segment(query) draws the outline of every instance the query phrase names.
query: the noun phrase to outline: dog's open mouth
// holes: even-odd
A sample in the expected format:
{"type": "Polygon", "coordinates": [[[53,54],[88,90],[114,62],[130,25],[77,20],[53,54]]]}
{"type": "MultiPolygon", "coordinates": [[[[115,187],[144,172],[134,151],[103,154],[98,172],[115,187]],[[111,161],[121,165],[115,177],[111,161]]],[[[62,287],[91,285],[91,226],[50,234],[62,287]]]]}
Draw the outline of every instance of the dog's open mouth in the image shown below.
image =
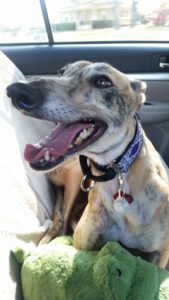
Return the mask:
{"type": "Polygon", "coordinates": [[[103,121],[97,120],[86,120],[70,124],[60,124],[55,127],[46,137],[37,144],[32,145],[30,144],[26,145],[24,153],[25,158],[29,163],[32,168],[38,171],[47,171],[52,169],[64,160],[68,156],[82,150],[100,138],[106,130],[107,126],[103,121]]]}

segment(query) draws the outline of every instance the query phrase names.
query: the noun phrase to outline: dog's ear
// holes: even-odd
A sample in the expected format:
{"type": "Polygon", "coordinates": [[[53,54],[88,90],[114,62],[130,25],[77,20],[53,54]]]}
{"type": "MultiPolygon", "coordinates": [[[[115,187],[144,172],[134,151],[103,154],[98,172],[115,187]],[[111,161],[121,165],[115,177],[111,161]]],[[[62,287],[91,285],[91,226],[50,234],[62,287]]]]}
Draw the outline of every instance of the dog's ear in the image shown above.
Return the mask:
{"type": "Polygon", "coordinates": [[[136,81],[131,81],[130,84],[133,90],[137,93],[145,93],[146,91],[146,87],[147,87],[146,83],[138,80],[136,81]]]}
{"type": "Polygon", "coordinates": [[[145,102],[146,98],[145,94],[147,85],[145,84],[147,83],[137,80],[132,80],[134,81],[130,81],[130,83],[132,90],[136,93],[137,105],[137,111],[139,111],[141,107],[141,105],[145,102]]]}
{"type": "Polygon", "coordinates": [[[66,69],[66,67],[64,67],[58,70],[57,71],[57,76],[59,77],[63,76],[64,73],[66,69]]]}

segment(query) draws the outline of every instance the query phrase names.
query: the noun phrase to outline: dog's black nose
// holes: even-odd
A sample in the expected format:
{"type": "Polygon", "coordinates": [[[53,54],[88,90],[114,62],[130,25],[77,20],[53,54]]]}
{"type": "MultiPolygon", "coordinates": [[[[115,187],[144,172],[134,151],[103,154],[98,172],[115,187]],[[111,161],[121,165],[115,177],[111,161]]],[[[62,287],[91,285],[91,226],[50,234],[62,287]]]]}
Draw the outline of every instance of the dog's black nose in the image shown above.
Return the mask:
{"type": "Polygon", "coordinates": [[[29,111],[28,112],[38,107],[40,102],[35,92],[29,84],[30,83],[24,83],[18,82],[20,83],[14,83],[8,86],[6,90],[7,90],[7,94],[9,98],[10,97],[12,101],[12,103],[17,109],[25,111],[29,111]]]}

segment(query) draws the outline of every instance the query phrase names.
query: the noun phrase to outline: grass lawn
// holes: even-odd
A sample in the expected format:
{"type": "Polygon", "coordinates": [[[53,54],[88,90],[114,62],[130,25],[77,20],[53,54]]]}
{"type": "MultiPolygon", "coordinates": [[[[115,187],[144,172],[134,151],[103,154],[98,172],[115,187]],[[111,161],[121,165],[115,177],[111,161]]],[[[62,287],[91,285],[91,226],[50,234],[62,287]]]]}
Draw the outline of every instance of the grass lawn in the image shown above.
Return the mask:
{"type": "MultiPolygon", "coordinates": [[[[144,25],[138,25],[134,27],[122,27],[118,29],[110,28],[103,29],[85,30],[68,31],[56,32],[53,33],[55,42],[96,42],[127,41],[169,41],[169,26],[161,27],[155,27],[144,25]]],[[[44,30],[39,31],[39,28],[32,30],[28,28],[25,32],[22,28],[18,28],[18,32],[12,32],[12,30],[7,32],[3,31],[0,31],[0,44],[7,43],[30,43],[47,42],[47,38],[46,34],[44,30]]]]}
{"type": "Polygon", "coordinates": [[[140,26],[136,26],[132,28],[128,27],[123,27],[117,30],[113,29],[113,28],[89,30],[74,31],[64,32],[58,32],[54,33],[54,36],[55,42],[62,42],[91,41],[145,41],[169,41],[169,27],[150,27],[140,26]]]}

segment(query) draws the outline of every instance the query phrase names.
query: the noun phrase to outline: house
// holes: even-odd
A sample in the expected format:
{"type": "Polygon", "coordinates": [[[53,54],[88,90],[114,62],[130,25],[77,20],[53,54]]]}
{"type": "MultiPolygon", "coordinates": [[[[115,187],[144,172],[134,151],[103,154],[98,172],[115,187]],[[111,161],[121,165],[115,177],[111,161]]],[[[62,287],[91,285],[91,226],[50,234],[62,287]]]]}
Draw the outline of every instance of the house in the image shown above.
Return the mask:
{"type": "MultiPolygon", "coordinates": [[[[74,23],[75,25],[75,29],[92,29],[112,27],[118,28],[118,27],[126,25],[130,25],[132,17],[131,18],[132,12],[132,6],[130,0],[120,1],[122,0],[92,0],[94,1],[88,0],[64,0],[58,8],[56,12],[56,20],[55,18],[57,24],[61,23],[65,23],[69,24],[74,23]]],[[[133,3],[136,3],[138,1],[133,0],[133,3]]]]}

